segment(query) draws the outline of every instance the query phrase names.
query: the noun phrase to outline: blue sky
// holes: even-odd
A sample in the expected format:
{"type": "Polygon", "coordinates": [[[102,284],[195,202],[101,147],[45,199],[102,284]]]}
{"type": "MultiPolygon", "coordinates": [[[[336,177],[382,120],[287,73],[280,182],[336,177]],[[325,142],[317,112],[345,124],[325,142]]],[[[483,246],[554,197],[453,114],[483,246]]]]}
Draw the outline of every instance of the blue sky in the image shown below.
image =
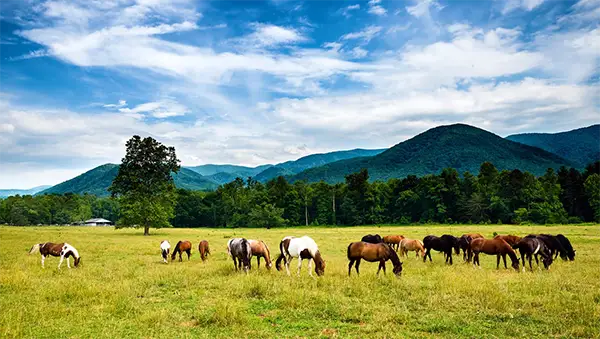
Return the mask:
{"type": "Polygon", "coordinates": [[[253,165],[285,161],[313,153],[345,149],[388,147],[438,125],[462,122],[481,127],[503,136],[514,133],[563,131],[599,122],[600,0],[560,1],[539,0],[477,1],[279,1],[81,0],[60,1],[3,0],[0,25],[0,188],[23,188],[60,182],[105,162],[118,162],[124,153],[124,143],[132,134],[150,135],[175,148],[183,164],[226,163],[253,165]]]}

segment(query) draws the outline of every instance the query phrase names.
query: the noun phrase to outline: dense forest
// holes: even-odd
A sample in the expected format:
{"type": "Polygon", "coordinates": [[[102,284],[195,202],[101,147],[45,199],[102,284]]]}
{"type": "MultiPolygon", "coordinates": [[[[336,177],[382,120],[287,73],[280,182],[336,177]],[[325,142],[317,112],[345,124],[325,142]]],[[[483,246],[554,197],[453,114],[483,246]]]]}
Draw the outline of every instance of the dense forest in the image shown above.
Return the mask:
{"type": "MultiPolygon", "coordinates": [[[[404,178],[370,182],[368,170],[363,170],[346,176],[345,183],[331,185],[324,182],[309,184],[302,181],[290,183],[283,177],[278,177],[264,184],[252,179],[236,179],[210,192],[178,189],[174,217],[170,223],[175,227],[270,227],[302,225],[344,225],[432,223],[561,223],[600,222],[600,162],[591,163],[582,171],[563,167],[557,172],[551,169],[539,177],[519,170],[499,171],[490,162],[484,162],[477,176],[465,171],[461,176],[455,169],[447,168],[438,175],[428,175],[421,177],[410,175],[404,178]]],[[[75,194],[48,194],[32,196],[15,196],[0,200],[0,224],[19,225],[33,225],[72,224],[93,217],[100,217],[115,221],[120,220],[119,203],[117,199],[75,194]]]]}

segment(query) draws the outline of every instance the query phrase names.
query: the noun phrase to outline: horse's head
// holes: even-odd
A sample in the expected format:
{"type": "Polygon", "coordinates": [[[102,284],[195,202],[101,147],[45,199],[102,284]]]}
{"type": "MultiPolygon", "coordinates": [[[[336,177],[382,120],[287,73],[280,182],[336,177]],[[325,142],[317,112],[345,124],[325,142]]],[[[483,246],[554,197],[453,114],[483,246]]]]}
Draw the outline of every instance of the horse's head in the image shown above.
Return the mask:
{"type": "Polygon", "coordinates": [[[570,261],[574,261],[575,259],[575,252],[577,251],[573,250],[571,254],[569,254],[569,259],[570,261]]]}
{"type": "Polygon", "coordinates": [[[400,261],[399,265],[394,266],[393,271],[394,274],[398,277],[402,276],[401,275],[401,274],[403,267],[401,262],[400,261]]]}
{"type": "Polygon", "coordinates": [[[519,258],[515,257],[517,256],[515,254],[514,258],[515,259],[511,258],[512,260],[512,264],[511,266],[517,271],[519,271],[519,258]]]}
{"type": "Polygon", "coordinates": [[[553,260],[551,255],[549,255],[543,258],[542,259],[543,264],[545,269],[548,269],[551,264],[552,264],[553,260]]]}
{"type": "Polygon", "coordinates": [[[454,249],[456,255],[459,255],[460,253],[460,246],[459,241],[456,237],[452,237],[451,240],[452,246],[454,249]]]}
{"type": "Polygon", "coordinates": [[[74,267],[78,267],[79,263],[80,265],[81,257],[75,257],[74,260],[74,267]]]}
{"type": "Polygon", "coordinates": [[[317,251],[316,254],[313,259],[314,259],[315,265],[315,272],[317,275],[318,276],[323,276],[325,271],[325,266],[326,266],[325,262],[320,254],[321,253],[317,251]]]}
{"type": "Polygon", "coordinates": [[[272,266],[272,261],[269,259],[266,263],[266,265],[267,269],[271,269],[273,265],[272,266]]]}

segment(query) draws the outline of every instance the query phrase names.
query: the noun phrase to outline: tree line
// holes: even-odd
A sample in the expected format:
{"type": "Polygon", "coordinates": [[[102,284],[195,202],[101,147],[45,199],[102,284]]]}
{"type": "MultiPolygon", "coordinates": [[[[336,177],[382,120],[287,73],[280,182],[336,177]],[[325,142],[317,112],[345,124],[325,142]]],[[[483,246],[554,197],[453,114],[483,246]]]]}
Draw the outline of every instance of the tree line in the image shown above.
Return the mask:
{"type": "MultiPolygon", "coordinates": [[[[281,176],[263,184],[251,178],[238,178],[212,192],[192,191],[181,189],[172,192],[173,209],[169,216],[169,223],[175,227],[269,227],[305,225],[343,225],[437,223],[525,223],[552,224],[590,222],[600,222],[600,162],[590,164],[582,171],[572,168],[549,169],[540,177],[516,169],[499,171],[490,162],[484,162],[477,175],[466,172],[461,175],[454,169],[446,168],[438,175],[428,175],[421,177],[410,175],[402,179],[370,182],[367,170],[347,175],[344,183],[332,185],[322,182],[308,184],[302,181],[291,183],[281,176]]],[[[59,195],[15,196],[0,200],[0,224],[19,225],[33,225],[72,224],[95,216],[125,224],[129,216],[122,207],[137,203],[121,196],[102,198],[91,195],[59,195]]],[[[151,213],[152,209],[142,203],[140,207],[142,214],[151,213]]],[[[151,227],[169,226],[162,224],[151,227]]]]}

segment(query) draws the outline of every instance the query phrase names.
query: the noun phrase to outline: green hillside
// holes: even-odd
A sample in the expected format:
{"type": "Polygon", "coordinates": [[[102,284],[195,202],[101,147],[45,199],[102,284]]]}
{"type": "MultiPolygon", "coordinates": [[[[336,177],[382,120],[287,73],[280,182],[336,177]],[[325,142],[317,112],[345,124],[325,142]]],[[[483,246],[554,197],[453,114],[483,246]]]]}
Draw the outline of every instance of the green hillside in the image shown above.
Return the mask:
{"type": "Polygon", "coordinates": [[[211,164],[207,164],[205,165],[196,166],[190,167],[185,167],[204,176],[208,176],[213,175],[219,173],[223,173],[238,174],[236,173],[245,174],[250,174],[251,176],[255,175],[259,173],[265,169],[273,165],[263,165],[255,167],[250,167],[234,165],[225,164],[221,165],[211,164]]]}
{"type": "MultiPolygon", "coordinates": [[[[108,189],[112,183],[118,172],[119,165],[113,164],[104,164],[67,181],[51,187],[38,193],[39,194],[58,194],[71,193],[82,194],[86,193],[101,196],[105,196],[109,195],[108,189]]],[[[214,182],[209,180],[197,173],[191,170],[182,167],[179,173],[173,175],[175,185],[179,188],[183,188],[191,190],[210,190],[215,189],[218,185],[214,182]]]]}
{"type": "Polygon", "coordinates": [[[465,171],[477,173],[481,164],[486,161],[490,161],[499,169],[518,169],[539,175],[544,173],[547,168],[558,168],[562,166],[571,166],[570,162],[556,155],[540,149],[507,140],[487,131],[464,124],[455,124],[431,129],[397,145],[382,153],[375,156],[343,160],[307,170],[293,176],[292,180],[305,180],[311,182],[323,180],[330,183],[342,182],[347,174],[359,171],[363,168],[368,168],[371,180],[384,180],[404,177],[410,174],[421,176],[428,174],[439,173],[443,168],[450,167],[457,169],[461,173],[465,171]]]}
{"type": "Polygon", "coordinates": [[[592,162],[600,160],[600,124],[559,133],[531,133],[510,135],[505,139],[540,148],[558,155],[572,162],[578,167],[583,168],[592,162]]]}

